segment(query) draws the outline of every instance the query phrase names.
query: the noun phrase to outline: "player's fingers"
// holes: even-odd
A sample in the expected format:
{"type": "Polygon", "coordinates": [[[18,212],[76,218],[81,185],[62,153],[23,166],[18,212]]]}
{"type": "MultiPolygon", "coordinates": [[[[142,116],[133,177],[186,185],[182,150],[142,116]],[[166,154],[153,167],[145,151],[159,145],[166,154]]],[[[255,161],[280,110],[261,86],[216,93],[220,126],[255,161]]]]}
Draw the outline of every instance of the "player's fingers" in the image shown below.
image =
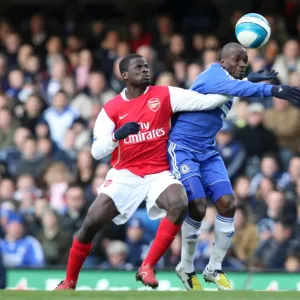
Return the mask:
{"type": "Polygon", "coordinates": [[[271,75],[275,76],[279,73],[274,70],[273,69],[270,73],[269,71],[269,75],[271,75]]]}
{"type": "Polygon", "coordinates": [[[292,94],[296,96],[300,96],[300,89],[298,88],[293,88],[292,90],[292,94]]]}
{"type": "Polygon", "coordinates": [[[263,73],[267,70],[264,69],[262,69],[257,72],[258,73],[263,73]]]}

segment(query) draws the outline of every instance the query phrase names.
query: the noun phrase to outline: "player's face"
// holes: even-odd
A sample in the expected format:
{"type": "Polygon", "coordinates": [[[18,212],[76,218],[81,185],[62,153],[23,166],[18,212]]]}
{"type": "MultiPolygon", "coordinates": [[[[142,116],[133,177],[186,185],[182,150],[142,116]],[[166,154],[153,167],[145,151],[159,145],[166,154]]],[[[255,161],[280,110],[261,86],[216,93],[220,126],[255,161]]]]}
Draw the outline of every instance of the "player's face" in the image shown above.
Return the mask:
{"type": "Polygon", "coordinates": [[[127,79],[130,84],[137,85],[149,85],[150,83],[150,78],[149,67],[146,60],[143,58],[135,58],[130,61],[128,68],[128,77],[127,79]]]}
{"type": "Polygon", "coordinates": [[[243,79],[245,74],[246,69],[248,65],[248,56],[245,48],[239,48],[235,49],[228,54],[227,57],[222,59],[221,62],[222,66],[227,70],[230,75],[236,79],[243,79]]]}

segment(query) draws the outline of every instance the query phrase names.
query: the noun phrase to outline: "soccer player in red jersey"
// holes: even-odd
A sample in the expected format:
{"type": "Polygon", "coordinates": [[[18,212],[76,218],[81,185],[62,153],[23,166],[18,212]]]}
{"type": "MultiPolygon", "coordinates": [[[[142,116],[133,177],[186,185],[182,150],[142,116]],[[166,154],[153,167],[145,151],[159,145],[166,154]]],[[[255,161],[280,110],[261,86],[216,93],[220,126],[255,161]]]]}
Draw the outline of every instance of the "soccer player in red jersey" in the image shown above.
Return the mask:
{"type": "Polygon", "coordinates": [[[178,111],[191,111],[212,109],[228,101],[229,97],[220,95],[205,95],[189,90],[167,86],[150,86],[150,76],[147,61],[141,56],[134,53],[122,59],[119,66],[126,88],[118,95],[107,103],[100,112],[94,128],[94,139],[92,147],[92,154],[95,159],[100,159],[112,153],[111,163],[112,167],[108,173],[105,181],[99,190],[99,194],[91,206],[81,227],[75,235],[69,256],[65,280],[58,285],[57,290],[75,289],[81,268],[92,247],[92,241],[97,232],[106,224],[112,220],[116,224],[124,224],[132,215],[142,202],[146,201],[148,214],[151,219],[162,218],[150,251],[136,274],[136,279],[153,288],[158,287],[158,282],[155,277],[154,266],[163,255],[170,245],[179,231],[187,212],[187,196],[181,183],[170,173],[167,155],[167,145],[171,116],[178,111]]]}

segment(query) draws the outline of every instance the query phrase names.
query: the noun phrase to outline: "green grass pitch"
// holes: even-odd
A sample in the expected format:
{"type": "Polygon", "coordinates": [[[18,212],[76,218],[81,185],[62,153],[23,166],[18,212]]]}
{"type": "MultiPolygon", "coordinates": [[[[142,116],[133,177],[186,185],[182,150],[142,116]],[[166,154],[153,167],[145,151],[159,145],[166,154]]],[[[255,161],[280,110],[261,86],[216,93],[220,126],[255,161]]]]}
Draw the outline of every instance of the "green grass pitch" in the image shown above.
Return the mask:
{"type": "Polygon", "coordinates": [[[221,292],[169,292],[147,291],[108,291],[110,292],[102,291],[79,291],[75,292],[71,291],[56,291],[52,292],[44,291],[12,291],[8,290],[6,291],[0,291],[0,299],[11,300],[87,300],[134,300],[138,299],[145,300],[183,300],[181,299],[190,300],[234,300],[250,300],[254,299],[265,300],[279,300],[300,299],[300,292],[265,292],[243,291],[221,292]]]}

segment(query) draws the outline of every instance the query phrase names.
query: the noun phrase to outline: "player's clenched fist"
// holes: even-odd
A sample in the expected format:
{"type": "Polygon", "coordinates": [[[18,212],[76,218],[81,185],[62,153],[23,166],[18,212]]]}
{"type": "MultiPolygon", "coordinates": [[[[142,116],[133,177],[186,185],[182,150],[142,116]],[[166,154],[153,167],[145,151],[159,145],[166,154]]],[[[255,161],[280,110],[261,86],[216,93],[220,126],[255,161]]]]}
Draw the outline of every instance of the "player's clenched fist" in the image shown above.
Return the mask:
{"type": "Polygon", "coordinates": [[[140,128],[139,124],[135,122],[128,122],[122,126],[114,132],[113,136],[115,140],[121,140],[126,138],[130,135],[132,134],[136,134],[139,132],[140,128]]]}

